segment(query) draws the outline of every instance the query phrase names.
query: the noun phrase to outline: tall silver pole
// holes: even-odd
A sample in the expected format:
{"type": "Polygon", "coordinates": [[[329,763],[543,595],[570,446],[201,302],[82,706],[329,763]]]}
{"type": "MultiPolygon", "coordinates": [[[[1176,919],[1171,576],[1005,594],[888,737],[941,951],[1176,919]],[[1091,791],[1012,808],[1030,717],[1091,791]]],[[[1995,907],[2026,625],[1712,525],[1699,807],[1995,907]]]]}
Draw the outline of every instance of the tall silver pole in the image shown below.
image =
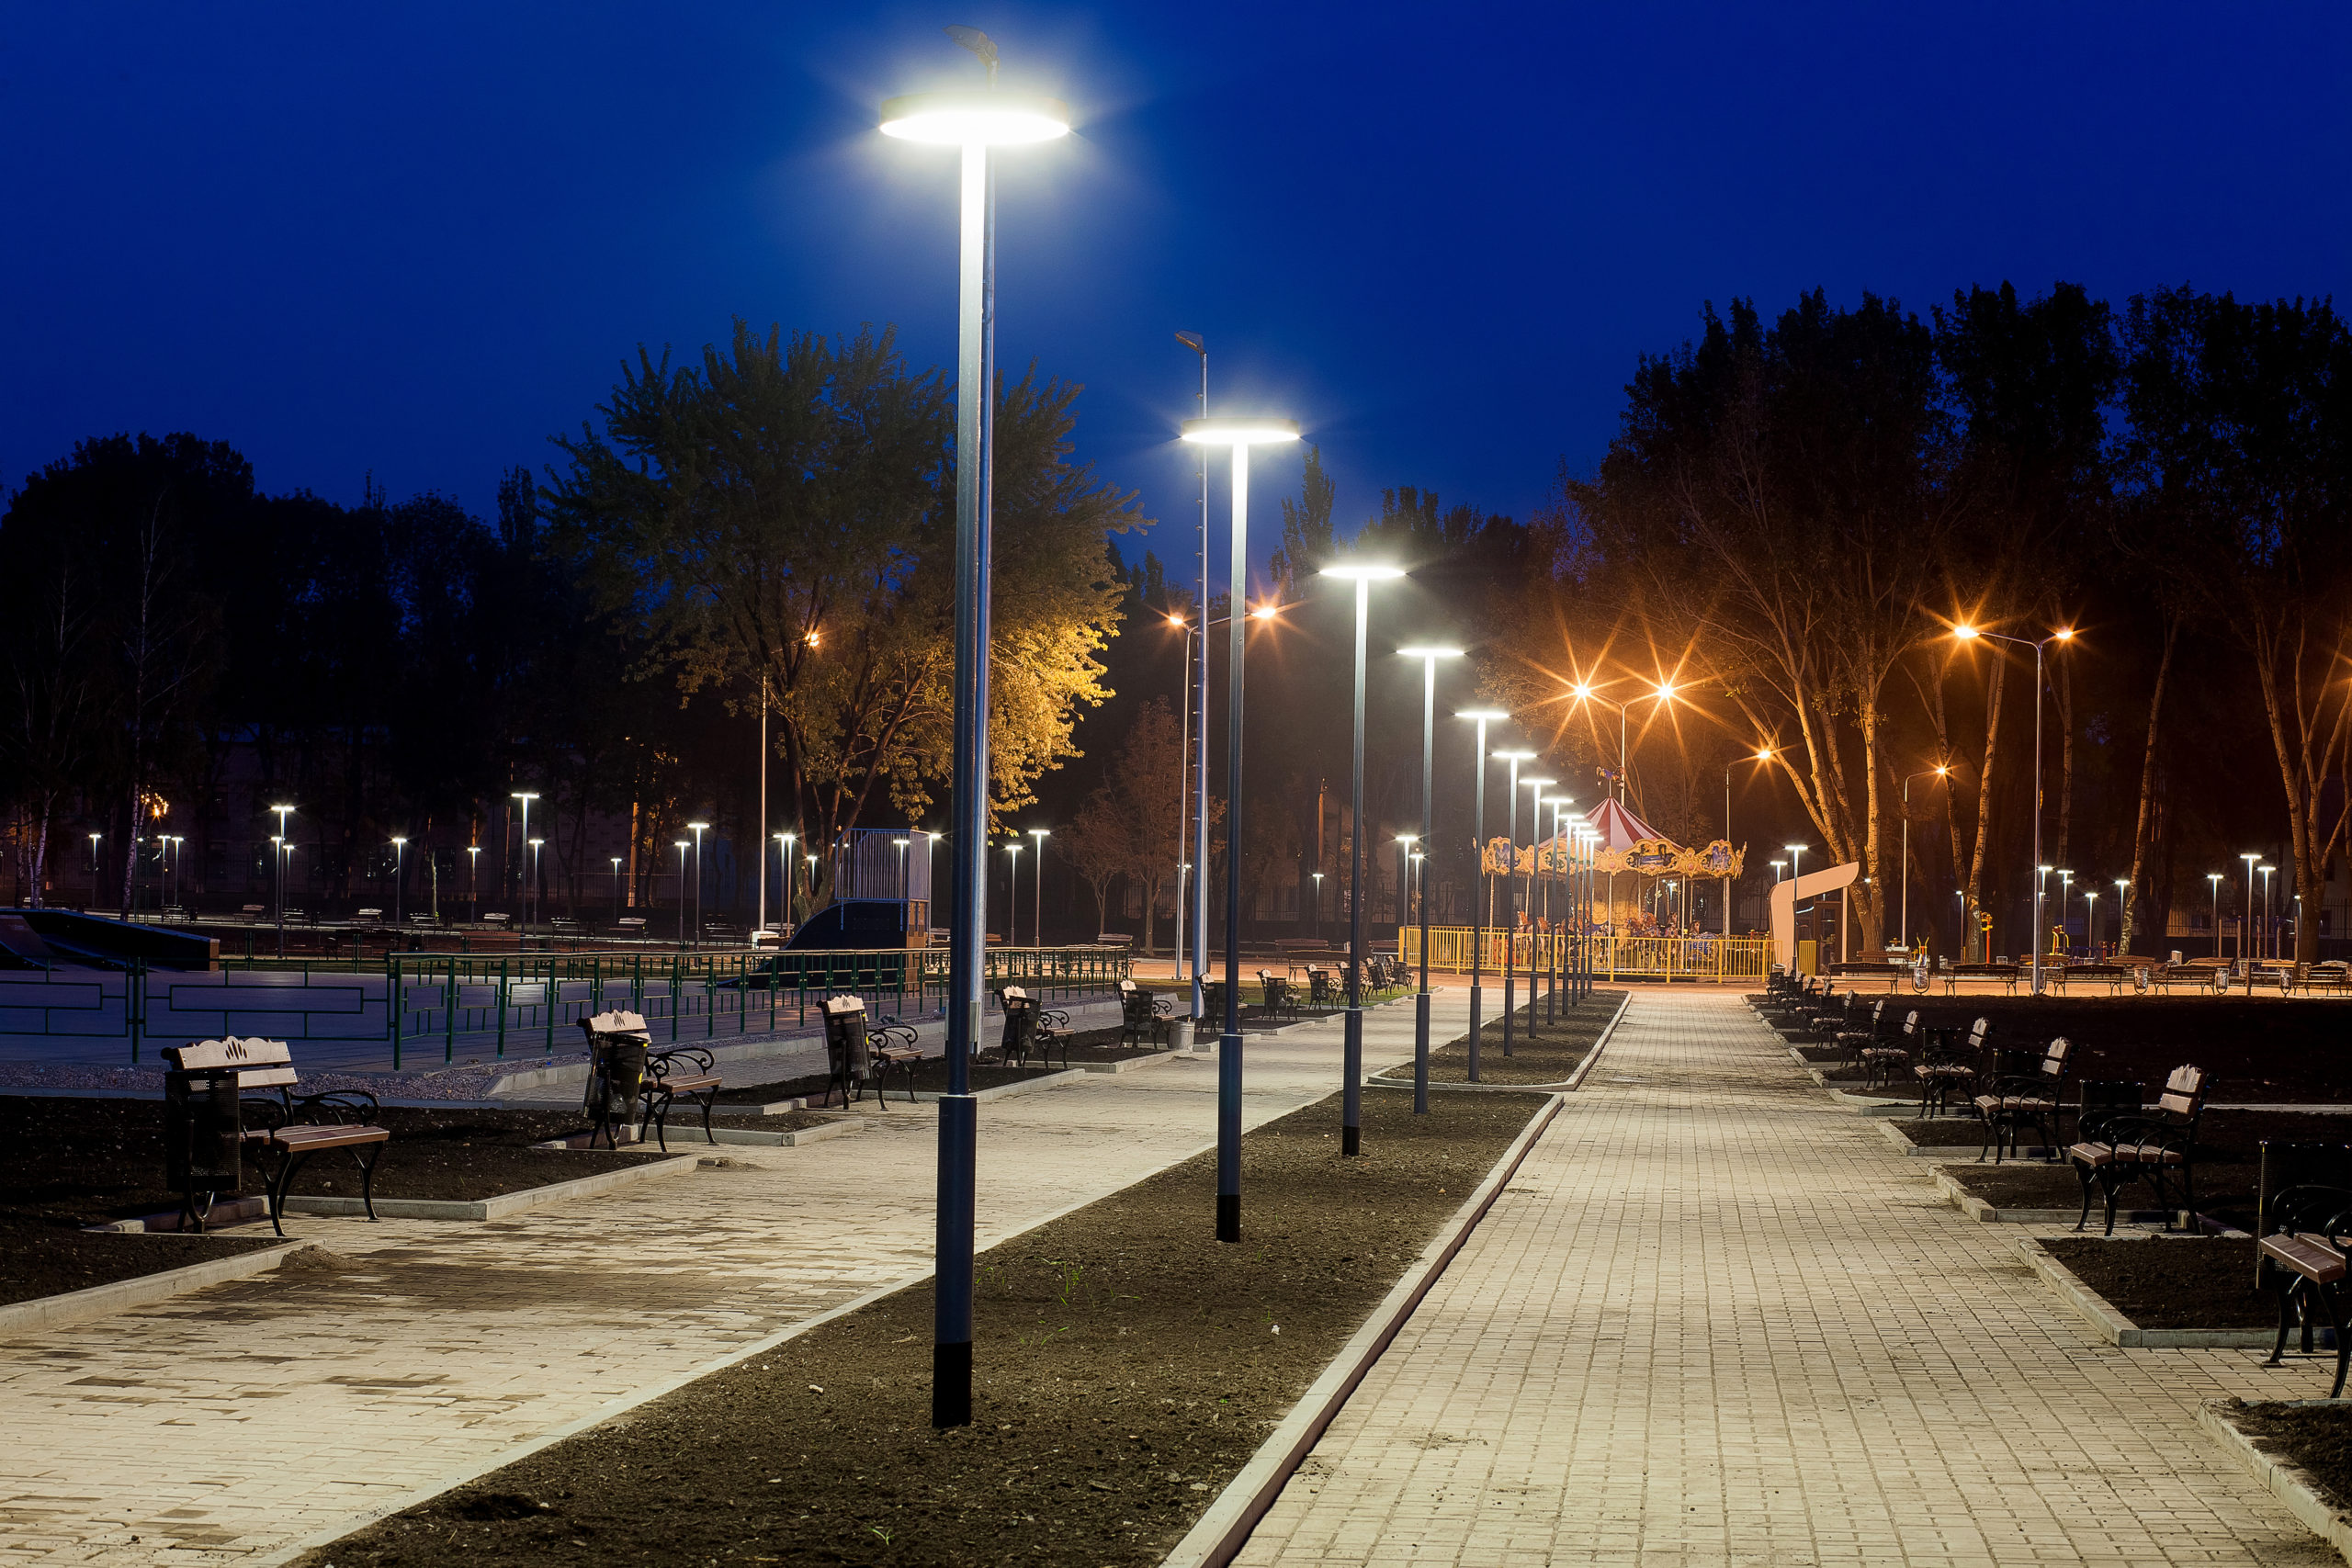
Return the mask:
{"type": "MultiPolygon", "coordinates": [[[[2042,728],[2043,645],[2035,642],[2036,671],[2033,857],[2033,865],[2038,868],[2042,863],[2043,775],[2042,758],[2042,728]]],[[[2033,928],[2031,937],[2030,994],[2038,996],[2043,993],[2042,933],[2044,923],[2042,879],[2037,869],[2033,907],[2033,928]]]]}
{"type": "Polygon", "coordinates": [[[1517,914],[1514,881],[1516,874],[1516,796],[1519,760],[1515,755],[1509,760],[1509,786],[1507,810],[1507,839],[1509,845],[1509,860],[1500,882],[1505,904],[1501,927],[1506,951],[1503,1041],[1503,1054],[1506,1058],[1513,1056],[1517,914]]]}
{"type": "Polygon", "coordinates": [[[1473,966],[1467,1040],[1467,1080],[1474,1083],[1481,1081],[1482,945],[1483,930],[1491,914],[1487,898],[1487,851],[1483,825],[1487,732],[1487,719],[1476,718],[1476,750],[1474,810],[1474,842],[1477,872],[1474,907],[1472,911],[1473,966]]]}
{"type": "Polygon", "coordinates": [[[967,142],[961,156],[958,367],[957,380],[956,672],[951,837],[953,898],[947,1027],[948,1090],[939,1100],[933,1424],[936,1428],[969,1425],[971,1415],[977,1110],[970,1089],[969,1062],[981,1045],[988,806],[988,674],[993,398],[993,193],[986,145],[967,142]]]}
{"type": "Polygon", "coordinates": [[[1191,691],[1192,633],[1189,625],[1183,628],[1181,640],[1182,657],[1179,777],[1177,781],[1180,812],[1179,832],[1176,847],[1176,904],[1174,924],[1174,979],[1181,983],[1185,977],[1185,924],[1188,897],[1185,855],[1189,837],[1191,731],[1192,712],[1191,691]]]}
{"type": "MultiPolygon", "coordinates": [[[[1195,611],[1200,622],[1199,667],[1195,692],[1198,746],[1196,797],[1194,807],[1193,872],[1193,964],[1192,1014],[1197,1021],[1204,1012],[1203,969],[1207,952],[1208,789],[1209,778],[1207,750],[1209,689],[1209,672],[1206,644],[1209,595],[1209,545],[1207,451],[1204,446],[1200,455],[1199,590],[1195,611]]],[[[1201,349],[1200,417],[1207,418],[1208,372],[1204,345],[1201,349]]]]}
{"type": "MultiPolygon", "coordinates": [[[[758,776],[757,844],[759,845],[755,930],[763,931],[767,929],[765,894],[764,845],[767,840],[766,829],[768,797],[767,782],[768,743],[767,739],[768,697],[767,673],[763,668],[760,682],[760,759],[758,776]]],[[[902,852],[902,884],[904,879],[902,852]]]]}
{"type": "Polygon", "coordinates": [[[1243,838],[1242,785],[1244,621],[1241,606],[1248,581],[1247,525],[1248,446],[1238,442],[1230,446],[1231,459],[1227,751],[1227,825],[1225,1006],[1218,1064],[1216,1236],[1220,1242],[1239,1242],[1242,1055],[1240,1029],[1240,848],[1243,838]]]}
{"type": "MultiPolygon", "coordinates": [[[[1420,982],[1416,1005],[1415,1076],[1415,1114],[1429,1113],[1429,1065],[1431,1028],[1431,996],[1430,981],[1430,917],[1425,887],[1419,910],[1420,982]]],[[[1425,853],[1433,852],[1433,774],[1435,656],[1425,657],[1421,844],[1425,853]]]]}
{"type": "Polygon", "coordinates": [[[1361,1086],[1363,1046],[1362,986],[1365,955],[1363,877],[1364,854],[1363,782],[1365,754],[1365,672],[1369,580],[1359,576],[1355,581],[1353,713],[1350,906],[1351,919],[1347,1003],[1343,1024],[1343,1094],[1342,1156],[1356,1156],[1361,1149],[1361,1086]]]}

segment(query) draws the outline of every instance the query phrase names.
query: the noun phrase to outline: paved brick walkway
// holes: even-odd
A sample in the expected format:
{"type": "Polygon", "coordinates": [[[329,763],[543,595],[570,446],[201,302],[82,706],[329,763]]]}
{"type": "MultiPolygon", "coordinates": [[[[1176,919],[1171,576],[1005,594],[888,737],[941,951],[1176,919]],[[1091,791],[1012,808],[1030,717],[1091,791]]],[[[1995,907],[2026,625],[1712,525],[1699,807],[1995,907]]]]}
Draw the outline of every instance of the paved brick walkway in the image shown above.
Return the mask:
{"type": "Polygon", "coordinates": [[[2312,1363],[2264,1370],[2259,1352],[2121,1350],[2098,1342],[2014,1254],[2023,1226],[1974,1224],[1938,1201],[1920,1162],[1897,1156],[1861,1117],[1833,1109],[1735,997],[1639,991],[1604,1058],[1251,1539],[1243,1564],[1759,1564],[2328,1563],[2337,1562],[2192,1424],[2197,1401],[2221,1396],[2317,1397],[2326,1385],[2312,1363]]]}
{"type": "MultiPolygon", "coordinates": [[[[877,1117],[864,1134],[798,1148],[719,1148],[744,1168],[698,1170],[605,1198],[485,1224],[294,1218],[292,1231],[355,1261],[349,1272],[267,1274],[100,1320],[0,1340],[0,1566],[234,1562],[345,1523],[569,1424],[598,1415],[865,1292],[930,1267],[936,1120],[929,1110],[877,1117]]],[[[1216,1065],[1207,1055],[981,1106],[981,1245],[1117,1189],[1213,1141],[1216,1065]]],[[[1249,1043],[1245,1123],[1254,1125],[1320,1099],[1339,1087],[1339,1022],[1249,1043]]],[[[1410,1058],[1412,1015],[1408,1003],[1367,1014],[1367,1067],[1410,1058]]],[[[1439,1040],[1463,1027],[1466,994],[1437,997],[1439,1040]]]]}

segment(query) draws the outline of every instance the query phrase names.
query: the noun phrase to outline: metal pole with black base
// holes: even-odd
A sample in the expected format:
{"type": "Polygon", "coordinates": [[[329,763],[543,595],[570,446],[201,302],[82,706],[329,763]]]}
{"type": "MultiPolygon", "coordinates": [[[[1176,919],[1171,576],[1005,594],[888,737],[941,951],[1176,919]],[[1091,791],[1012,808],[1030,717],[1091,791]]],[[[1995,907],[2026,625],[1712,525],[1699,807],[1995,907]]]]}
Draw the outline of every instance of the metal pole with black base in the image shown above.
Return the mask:
{"type": "Polygon", "coordinates": [[[1227,755],[1227,861],[1225,1012],[1218,1050],[1216,1238],[1223,1243],[1240,1241],[1240,1159],[1242,1068],[1240,1018],[1240,909],[1242,821],[1243,654],[1248,579],[1247,510],[1250,446],[1299,439],[1295,422],[1272,419],[1205,417],[1183,422],[1181,434],[1186,441],[1231,448],[1227,755]]]}
{"type": "Polygon", "coordinates": [[[1068,134],[1069,112],[1057,99],[996,91],[997,51],[984,34],[953,28],[949,34],[984,62],[989,85],[986,91],[912,95],[885,104],[881,130],[901,140],[958,147],[961,152],[956,492],[955,628],[951,942],[946,1010],[948,1085],[939,1102],[933,1425],[944,1428],[971,1423],[977,1107],[970,1089],[969,1063],[981,1043],[982,978],[984,974],[989,619],[994,280],[993,197],[988,146],[1048,140],[1068,134]]]}
{"type": "MultiPolygon", "coordinates": [[[[1427,1114],[1429,1110],[1429,1070],[1431,1027],[1431,994],[1430,983],[1430,919],[1425,882],[1419,914],[1420,966],[1416,1008],[1415,1068],[1415,1114],[1427,1114]]],[[[1460,656],[1460,649],[1427,647],[1400,649],[1402,656],[1420,658],[1424,663],[1424,689],[1421,842],[1425,852],[1433,849],[1433,768],[1435,671],[1438,660],[1460,656]]]]}
{"type": "Polygon", "coordinates": [[[1361,1088],[1363,1048],[1362,980],[1364,959],[1363,873],[1364,849],[1363,784],[1365,745],[1365,668],[1370,583],[1374,580],[1402,576],[1399,569],[1379,566],[1344,566],[1326,569],[1324,574],[1353,581],[1355,590],[1352,756],[1348,986],[1343,1033],[1342,1156],[1356,1156],[1361,1150],[1361,1088]]]}

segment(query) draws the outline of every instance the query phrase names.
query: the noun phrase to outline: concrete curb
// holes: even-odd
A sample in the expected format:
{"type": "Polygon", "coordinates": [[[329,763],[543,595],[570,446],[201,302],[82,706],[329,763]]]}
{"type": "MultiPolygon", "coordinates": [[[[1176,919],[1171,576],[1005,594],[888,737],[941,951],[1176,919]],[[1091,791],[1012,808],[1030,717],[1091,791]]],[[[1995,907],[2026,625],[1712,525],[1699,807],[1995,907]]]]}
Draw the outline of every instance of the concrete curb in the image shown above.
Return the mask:
{"type": "MultiPolygon", "coordinates": [[[[549,1205],[598,1196],[657,1178],[682,1175],[696,1168],[693,1156],[675,1156],[472,1201],[383,1199],[374,1201],[379,1218],[446,1221],[489,1221],[549,1205]]],[[[364,1215],[367,1208],[360,1198],[288,1196],[283,1206],[286,1213],[334,1216],[364,1215]]]]}
{"type": "Polygon", "coordinates": [[[38,1298],[0,1306],[0,1334],[35,1331],[153,1303],[194,1290],[277,1269],[287,1255],[302,1244],[290,1239],[277,1245],[65,1293],[38,1298]]]}
{"type": "Polygon", "coordinates": [[[2322,1498],[2314,1483],[2299,1467],[2263,1453],[2228,1418],[2226,1402],[2210,1401],[2199,1404],[2196,1423],[2271,1492],[2301,1523],[2333,1547],[2346,1562],[2352,1562],[2352,1517],[2335,1509],[2322,1498]]]}
{"type": "MultiPolygon", "coordinates": [[[[1952,1205],[1980,1223],[2064,1225],[2070,1229],[2079,1219],[2079,1210],[2033,1209],[2000,1209],[1967,1191],[1939,1167],[1931,1171],[1937,1186],[1952,1205]]],[[[2135,1224],[2162,1223],[2169,1218],[2177,1219],[2178,1211],[2118,1210],[2117,1221],[2135,1224]]],[[[2093,1218],[2098,1218],[2103,1211],[2095,1203],[2093,1218]]]]}
{"type": "Polygon", "coordinates": [[[2131,1323],[2100,1295],[2043,1248],[2037,1238],[2020,1238],[2017,1248],[2030,1265],[2110,1344],[2122,1348],[2266,1348],[2275,1340],[2275,1329],[2143,1329],[2131,1323]]]}
{"type": "Polygon", "coordinates": [[[1594,1044],[1567,1081],[1567,1089],[1571,1091],[1578,1089],[1599,1061],[1629,1008],[1633,994],[1629,989],[1622,996],[1619,1007],[1596,1038],[1594,1044]]]}
{"type": "Polygon", "coordinates": [[[1507,1150],[1484,1181],[1405,1275],[1178,1545],[1164,1558],[1161,1568],[1225,1568],[1235,1557],[1349,1398],[1431,1289],[1565,1104],[1565,1097],[1555,1094],[1507,1150]]]}

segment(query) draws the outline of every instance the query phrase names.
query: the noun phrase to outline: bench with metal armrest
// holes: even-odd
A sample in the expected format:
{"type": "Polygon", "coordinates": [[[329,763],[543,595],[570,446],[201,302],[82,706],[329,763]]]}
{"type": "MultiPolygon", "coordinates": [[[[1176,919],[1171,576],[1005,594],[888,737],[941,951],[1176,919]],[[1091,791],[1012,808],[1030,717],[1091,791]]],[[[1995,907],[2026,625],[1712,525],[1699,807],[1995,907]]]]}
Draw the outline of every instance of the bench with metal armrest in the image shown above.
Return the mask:
{"type": "Polygon", "coordinates": [[[2266,1275],[2279,1303],[2279,1327],[2267,1363],[2276,1365],[2282,1360],[2290,1331],[2301,1325],[2302,1352],[2312,1353],[2314,1322],[2323,1316],[2334,1334],[2337,1363],[2329,1399],[2341,1399],[2352,1359],[2352,1337],[2346,1334],[2343,1297],[2352,1262],[2346,1257],[2352,1239],[2352,1191],[2342,1187],[2308,1185],[2287,1188],[2271,1196],[2266,1218],[2278,1228],[2257,1242],[2257,1273],[2266,1275]]]}
{"type": "Polygon", "coordinates": [[[839,994],[824,998],[822,1012],[829,1063],[828,1100],[838,1085],[844,1107],[862,1096],[865,1085],[873,1084],[880,1102],[887,1104],[887,1077],[895,1070],[903,1076],[910,1104],[918,1102],[913,1078],[921,1055],[914,1029],[889,1019],[875,1024],[868,1021],[863,998],[853,994],[839,994]]]}
{"type": "Polygon", "coordinates": [[[2035,1126],[2054,1164],[2056,1137],[2071,1048],[2069,1040],[2057,1036],[2039,1052],[2022,1048],[1998,1050],[1993,1077],[1983,1085],[1973,1101],[1985,1130],[1979,1163],[1990,1153],[1997,1165],[2005,1153],[2018,1153],[2018,1132],[2029,1122],[2035,1126]]]}
{"type": "MultiPolygon", "coordinates": [[[[266,1184],[269,1219],[281,1236],[284,1202],[295,1177],[311,1156],[338,1149],[350,1151],[361,1174],[364,1210],[373,1221],[372,1175],[391,1133],[371,1121],[381,1113],[375,1096],[365,1091],[335,1091],[300,1097],[291,1092],[298,1080],[286,1043],[231,1037],[165,1049],[167,1104],[181,1112],[167,1115],[167,1129],[209,1130],[225,1145],[210,1151],[212,1179],[225,1173],[233,1185],[240,1152],[251,1152],[271,1168],[266,1184]],[[189,1116],[186,1108],[200,1098],[209,1102],[210,1117],[189,1116]]],[[[198,1172],[167,1136],[167,1169],[183,1179],[183,1225],[202,1231],[216,1187],[207,1188],[201,1207],[196,1201],[198,1172]]]]}
{"type": "Polygon", "coordinates": [[[1962,1041],[1954,1043],[1951,1029],[1920,1026],[1916,1010],[1905,1019],[1905,1035],[1917,1042],[1917,1059],[1911,1069],[1921,1093],[1918,1115],[1923,1120],[1941,1113],[1974,1084],[1994,1027],[1988,1016],[1978,1016],[1962,1041]]]}
{"type": "Polygon", "coordinates": [[[666,1152],[666,1118],[680,1098],[700,1105],[705,1141],[713,1141],[710,1123],[717,1094],[723,1085],[711,1053],[704,1047],[682,1046],[653,1050],[648,1022],[640,1014],[614,1010],[579,1021],[592,1058],[584,1107],[594,1119],[589,1143],[601,1134],[609,1146],[616,1146],[616,1126],[634,1122],[639,1141],[649,1125],[656,1132],[658,1145],[666,1152]]]}
{"type": "Polygon", "coordinates": [[[2078,1116],[2079,1141],[2068,1148],[2068,1158],[2078,1173],[2084,1202],[2075,1229],[2079,1231],[2088,1220],[2095,1187],[2105,1198],[2106,1234],[2112,1234],[2118,1190],[2135,1179],[2147,1181],[2161,1205],[2177,1183],[2178,1207],[2193,1209],[2197,1131],[2210,1088],[2204,1069],[2187,1064],[2170,1074],[2153,1114],[2109,1114],[2093,1129],[2087,1106],[2078,1116]]]}

